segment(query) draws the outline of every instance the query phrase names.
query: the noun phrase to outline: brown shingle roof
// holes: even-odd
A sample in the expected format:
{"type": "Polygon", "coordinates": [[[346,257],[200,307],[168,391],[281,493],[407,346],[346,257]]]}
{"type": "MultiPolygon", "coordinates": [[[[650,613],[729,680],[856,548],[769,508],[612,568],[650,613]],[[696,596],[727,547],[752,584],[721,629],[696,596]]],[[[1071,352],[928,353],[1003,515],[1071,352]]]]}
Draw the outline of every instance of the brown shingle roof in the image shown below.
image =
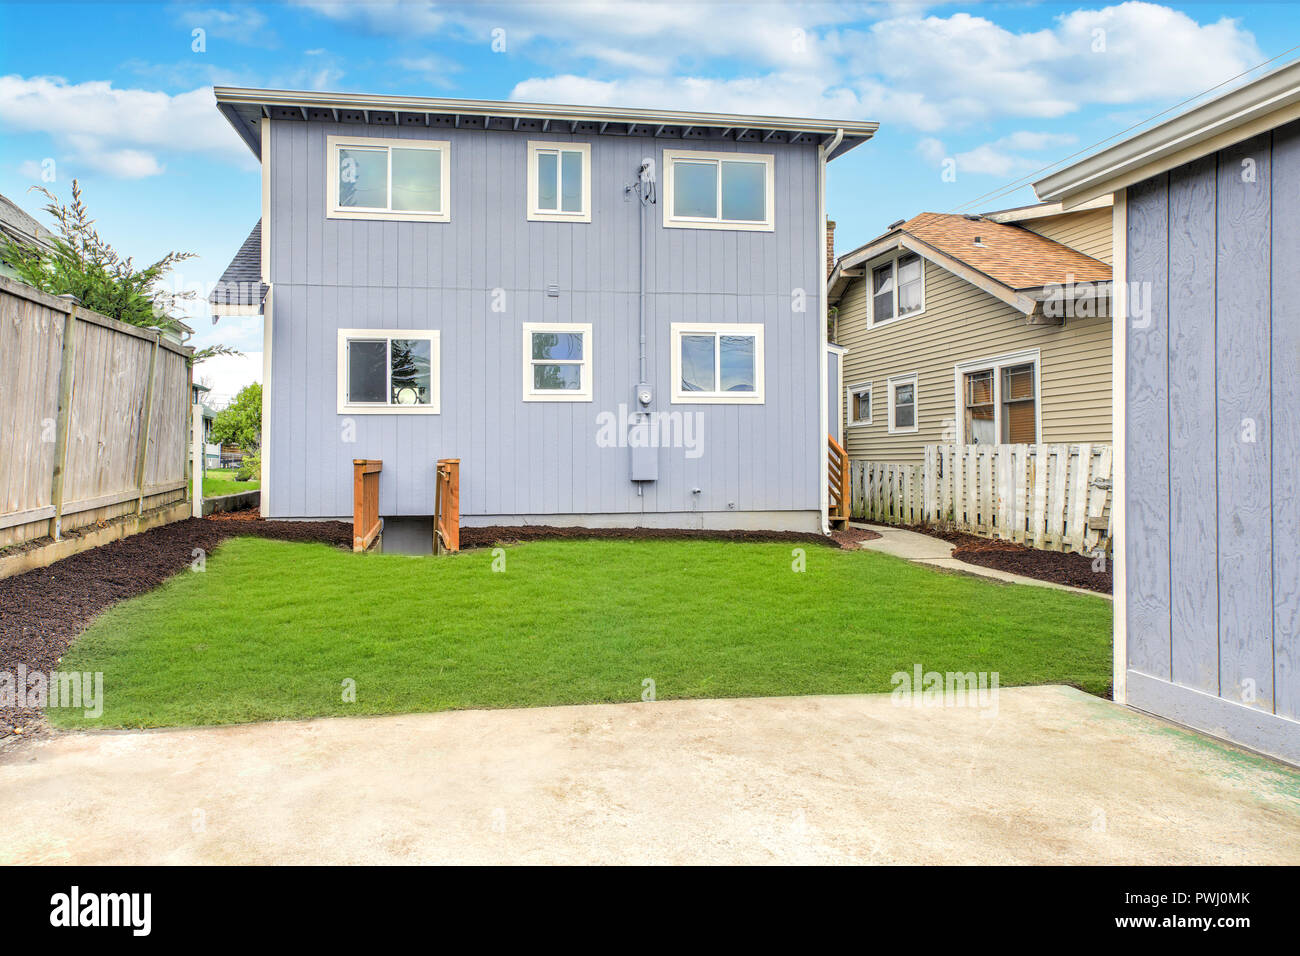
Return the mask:
{"type": "Polygon", "coordinates": [[[1109,265],[1062,244],[1015,225],[1001,224],[980,218],[972,220],[963,215],[930,213],[921,213],[896,229],[1015,290],[1035,289],[1054,283],[1063,283],[1072,277],[1075,282],[1110,281],[1112,274],[1109,265]],[[978,236],[982,245],[974,244],[978,236]]]}

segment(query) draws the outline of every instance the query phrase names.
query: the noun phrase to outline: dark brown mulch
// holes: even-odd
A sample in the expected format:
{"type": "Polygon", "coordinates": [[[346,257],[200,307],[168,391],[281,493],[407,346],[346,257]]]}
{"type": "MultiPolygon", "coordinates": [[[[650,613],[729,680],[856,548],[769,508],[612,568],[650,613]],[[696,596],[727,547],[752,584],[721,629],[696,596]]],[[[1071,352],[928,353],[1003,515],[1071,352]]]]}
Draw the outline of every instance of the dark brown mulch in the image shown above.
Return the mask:
{"type": "Polygon", "coordinates": [[[486,527],[461,527],[460,542],[462,548],[490,547],[494,545],[546,540],[614,539],[637,540],[709,540],[756,543],[779,542],[795,542],[831,546],[832,542],[823,535],[802,532],[758,531],[739,530],[735,531],[659,528],[599,528],[532,526],[490,526],[486,527]]]}
{"type": "Polygon", "coordinates": [[[856,550],[862,542],[876,539],[880,537],[879,533],[863,528],[849,527],[839,530],[833,531],[831,536],[843,550],[856,550]]]}
{"type": "MultiPolygon", "coordinates": [[[[0,670],[15,676],[19,664],[25,664],[29,673],[53,671],[72,640],[85,629],[94,618],[116,602],[149,591],[191,564],[196,547],[209,554],[222,540],[233,535],[251,535],[282,540],[320,542],[351,548],[352,525],[338,522],[283,522],[242,519],[238,521],[190,518],[138,534],[58,561],[47,567],[0,580],[0,670]]],[[[0,706],[0,737],[37,717],[35,709],[0,706]]]]}
{"type": "Polygon", "coordinates": [[[1035,549],[1010,541],[986,538],[957,531],[921,526],[914,526],[908,529],[942,539],[954,545],[953,556],[964,562],[1032,577],[1037,579],[1107,594],[1112,593],[1112,578],[1109,560],[1105,563],[1105,571],[1094,571],[1092,558],[1083,554],[1059,552],[1035,549]]]}

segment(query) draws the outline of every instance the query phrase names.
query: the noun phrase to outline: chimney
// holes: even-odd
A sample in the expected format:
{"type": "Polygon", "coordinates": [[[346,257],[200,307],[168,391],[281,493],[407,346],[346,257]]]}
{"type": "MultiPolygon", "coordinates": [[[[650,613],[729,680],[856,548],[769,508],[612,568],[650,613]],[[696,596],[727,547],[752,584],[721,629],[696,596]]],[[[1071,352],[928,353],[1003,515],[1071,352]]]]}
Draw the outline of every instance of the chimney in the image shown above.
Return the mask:
{"type": "Polygon", "coordinates": [[[834,221],[827,219],[826,226],[826,269],[828,277],[833,270],[835,262],[834,243],[834,236],[836,224],[834,221]]]}

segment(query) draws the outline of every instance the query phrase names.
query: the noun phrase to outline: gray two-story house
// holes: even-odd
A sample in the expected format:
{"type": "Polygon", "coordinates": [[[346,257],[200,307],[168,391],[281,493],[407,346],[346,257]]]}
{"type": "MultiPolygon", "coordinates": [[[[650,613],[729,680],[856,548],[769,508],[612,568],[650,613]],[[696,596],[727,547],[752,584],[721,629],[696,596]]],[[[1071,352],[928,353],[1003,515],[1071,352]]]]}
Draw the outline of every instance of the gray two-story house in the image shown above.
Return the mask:
{"type": "Polygon", "coordinates": [[[825,341],[825,163],[873,136],[875,123],[398,97],[217,88],[217,106],[262,163],[262,217],[212,297],[214,313],[265,316],[262,511],[273,518],[347,518],[352,512],[352,461],[361,458],[382,460],[379,511],[388,519],[434,513],[436,459],[459,458],[462,525],[521,524],[823,530],[827,514],[828,356],[825,341]]]}

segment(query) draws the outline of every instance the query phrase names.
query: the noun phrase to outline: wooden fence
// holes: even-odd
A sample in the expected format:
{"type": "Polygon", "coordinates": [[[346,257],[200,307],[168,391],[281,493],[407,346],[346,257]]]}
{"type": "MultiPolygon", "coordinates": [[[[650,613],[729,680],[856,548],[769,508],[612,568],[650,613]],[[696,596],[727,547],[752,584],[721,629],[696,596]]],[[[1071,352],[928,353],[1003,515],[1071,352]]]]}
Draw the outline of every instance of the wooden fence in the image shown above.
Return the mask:
{"type": "Polygon", "coordinates": [[[922,465],[903,465],[854,460],[850,463],[853,517],[881,523],[941,525],[976,534],[1014,540],[1041,549],[1090,553],[1110,549],[1110,515],[1112,450],[1110,445],[926,445],[922,465]]]}
{"type": "Polygon", "coordinates": [[[163,339],[158,332],[127,325],[0,276],[0,548],[48,535],[57,539],[65,533],[126,515],[142,513],[187,498],[191,374],[188,357],[192,350],[163,339]]]}

